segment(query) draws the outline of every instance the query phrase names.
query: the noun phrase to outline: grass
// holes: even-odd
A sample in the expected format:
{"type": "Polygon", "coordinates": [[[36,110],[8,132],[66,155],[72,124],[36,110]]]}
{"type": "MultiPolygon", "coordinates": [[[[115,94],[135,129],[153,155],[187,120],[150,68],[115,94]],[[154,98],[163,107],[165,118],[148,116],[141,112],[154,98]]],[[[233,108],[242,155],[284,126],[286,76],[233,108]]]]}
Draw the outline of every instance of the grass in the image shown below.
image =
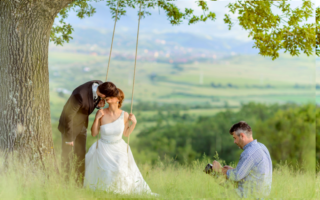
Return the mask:
{"type": "MultiPolygon", "coordinates": [[[[4,172],[0,174],[0,199],[7,199],[72,199],[123,198],[121,199],[150,197],[151,196],[127,195],[121,195],[99,191],[93,191],[78,186],[74,179],[74,174],[70,173],[71,181],[67,182],[64,179],[62,174],[57,175],[52,165],[47,165],[46,171],[39,170],[35,165],[21,165],[21,163],[15,162],[8,166],[11,167],[4,172]]],[[[190,166],[180,165],[171,160],[159,161],[156,165],[152,166],[148,164],[138,165],[143,176],[153,192],[159,194],[159,199],[182,199],[189,198],[193,199],[204,198],[225,198],[232,199],[237,198],[232,185],[228,187],[220,185],[225,179],[217,179],[208,175],[202,171],[208,162],[212,162],[213,158],[200,161],[196,161],[190,166]]],[[[280,164],[274,169],[273,174],[272,190],[269,198],[281,198],[285,199],[300,198],[306,199],[315,198],[320,198],[319,190],[320,186],[320,178],[315,178],[315,174],[297,171],[293,171],[292,168],[284,164],[280,164]]]]}

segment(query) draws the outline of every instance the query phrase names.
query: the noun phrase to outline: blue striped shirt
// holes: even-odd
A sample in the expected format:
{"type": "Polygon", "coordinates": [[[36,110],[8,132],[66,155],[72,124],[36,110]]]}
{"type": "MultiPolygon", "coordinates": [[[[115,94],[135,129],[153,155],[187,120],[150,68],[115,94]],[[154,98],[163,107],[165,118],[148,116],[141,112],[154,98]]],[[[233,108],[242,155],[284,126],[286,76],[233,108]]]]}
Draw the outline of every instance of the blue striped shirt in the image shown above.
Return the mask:
{"type": "Polygon", "coordinates": [[[265,197],[269,195],[271,190],[272,176],[272,163],[268,149],[262,144],[255,140],[245,145],[238,164],[236,168],[227,171],[227,175],[228,179],[238,182],[238,187],[236,190],[239,196],[244,198],[249,197],[265,197]]]}

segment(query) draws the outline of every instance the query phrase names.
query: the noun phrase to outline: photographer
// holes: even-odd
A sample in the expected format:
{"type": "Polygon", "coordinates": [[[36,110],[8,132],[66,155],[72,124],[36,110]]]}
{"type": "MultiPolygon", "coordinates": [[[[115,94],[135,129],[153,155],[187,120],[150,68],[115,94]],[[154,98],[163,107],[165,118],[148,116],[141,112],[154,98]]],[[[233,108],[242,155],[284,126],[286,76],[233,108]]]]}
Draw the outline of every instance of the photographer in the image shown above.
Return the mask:
{"type": "Polygon", "coordinates": [[[272,176],[272,163],[268,149],[262,144],[253,139],[251,127],[245,122],[242,121],[233,125],[229,132],[234,137],[234,142],[239,148],[243,149],[239,162],[236,168],[234,168],[227,166],[222,167],[220,163],[216,161],[213,161],[212,168],[213,171],[222,173],[228,180],[234,181],[238,183],[238,187],[236,189],[237,194],[241,197],[245,198],[250,196],[261,197],[265,197],[269,195],[271,190],[272,176]]]}

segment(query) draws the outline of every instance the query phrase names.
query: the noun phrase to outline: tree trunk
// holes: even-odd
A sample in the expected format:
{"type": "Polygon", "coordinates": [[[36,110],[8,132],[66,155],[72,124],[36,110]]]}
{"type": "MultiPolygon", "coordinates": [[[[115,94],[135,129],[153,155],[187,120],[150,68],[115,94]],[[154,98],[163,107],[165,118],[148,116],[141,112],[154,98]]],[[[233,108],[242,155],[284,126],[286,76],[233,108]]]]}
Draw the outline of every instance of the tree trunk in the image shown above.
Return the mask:
{"type": "Polygon", "coordinates": [[[0,149],[9,152],[17,151],[21,158],[25,158],[33,160],[43,160],[49,157],[54,157],[53,143],[52,138],[50,115],[49,90],[48,51],[50,33],[54,20],[58,13],[67,3],[61,0],[48,0],[44,1],[24,0],[0,0],[0,86],[1,90],[0,101],[0,149]]]}

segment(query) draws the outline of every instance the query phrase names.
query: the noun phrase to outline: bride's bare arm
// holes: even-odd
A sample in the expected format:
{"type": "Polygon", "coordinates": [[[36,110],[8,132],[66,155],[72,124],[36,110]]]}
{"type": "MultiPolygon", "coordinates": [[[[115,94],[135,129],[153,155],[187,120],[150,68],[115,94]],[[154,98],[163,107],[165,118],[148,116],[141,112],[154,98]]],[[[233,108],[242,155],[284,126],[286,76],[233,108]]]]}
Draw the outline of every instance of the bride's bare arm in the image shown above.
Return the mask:
{"type": "Polygon", "coordinates": [[[104,116],[104,112],[102,108],[101,110],[99,110],[96,114],[96,116],[91,128],[91,135],[94,137],[99,134],[101,124],[100,120],[101,122],[101,118],[104,116]]]}
{"type": "Polygon", "coordinates": [[[127,137],[131,134],[135,127],[137,123],[137,121],[134,115],[132,114],[129,115],[129,114],[125,112],[125,128],[123,134],[123,135],[127,137]],[[132,124],[130,127],[129,124],[130,120],[132,123],[132,124]]]}

